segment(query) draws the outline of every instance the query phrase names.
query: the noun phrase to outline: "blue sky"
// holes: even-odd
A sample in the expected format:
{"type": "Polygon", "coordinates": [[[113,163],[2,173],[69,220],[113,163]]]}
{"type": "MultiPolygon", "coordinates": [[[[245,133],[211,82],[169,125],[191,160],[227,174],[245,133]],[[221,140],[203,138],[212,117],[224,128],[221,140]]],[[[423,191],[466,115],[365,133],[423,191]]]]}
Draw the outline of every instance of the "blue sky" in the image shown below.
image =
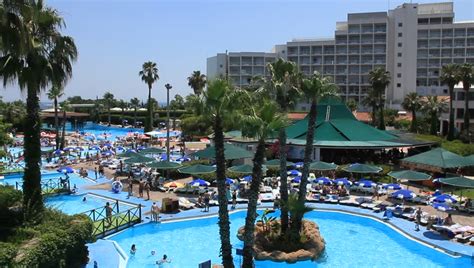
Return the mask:
{"type": "MultiPolygon", "coordinates": [[[[186,79],[194,69],[206,73],[206,58],[225,51],[270,51],[273,45],[282,44],[294,38],[323,37],[333,37],[336,22],[346,20],[347,13],[384,11],[410,1],[388,0],[298,0],[294,1],[246,0],[234,1],[212,0],[52,0],[46,0],[47,4],[59,10],[68,25],[64,32],[74,38],[79,51],[79,57],[74,67],[72,80],[66,85],[65,96],[81,95],[86,98],[101,97],[106,91],[110,91],[118,98],[128,99],[135,97],[145,100],[147,94],[147,87],[139,78],[138,73],[143,62],[151,60],[158,63],[160,80],[155,84],[152,95],[160,101],[165,101],[166,96],[164,84],[169,83],[173,86],[171,97],[175,94],[187,95],[191,92],[186,79]]],[[[455,20],[474,20],[474,0],[454,0],[455,20]]],[[[21,98],[25,99],[16,86],[10,86],[0,91],[4,99],[9,100],[21,98]]],[[[420,3],[443,1],[434,0],[430,1],[412,1],[420,3]]],[[[47,100],[44,93],[41,100],[47,100]]]]}

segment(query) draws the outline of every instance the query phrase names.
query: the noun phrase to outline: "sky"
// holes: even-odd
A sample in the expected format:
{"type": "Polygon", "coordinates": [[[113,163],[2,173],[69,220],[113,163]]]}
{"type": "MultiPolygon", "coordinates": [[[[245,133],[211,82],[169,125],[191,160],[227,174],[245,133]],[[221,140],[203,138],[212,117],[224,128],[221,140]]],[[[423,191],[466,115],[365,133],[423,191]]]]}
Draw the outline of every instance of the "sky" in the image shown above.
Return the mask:
{"type": "MultiPolygon", "coordinates": [[[[79,95],[85,98],[99,98],[107,91],[112,92],[117,99],[129,100],[134,97],[145,100],[149,91],[138,75],[142,65],[146,61],[157,62],[160,79],[154,85],[152,95],[161,103],[167,99],[164,84],[169,83],[174,87],[170,90],[171,99],[175,94],[186,95],[192,92],[187,83],[187,77],[196,69],[206,74],[206,58],[225,52],[254,51],[270,52],[274,44],[283,44],[294,38],[334,37],[334,32],[337,21],[345,21],[348,13],[386,11],[408,1],[390,0],[252,0],[102,0],[44,0],[48,5],[58,10],[65,20],[67,27],[62,33],[73,37],[79,52],[78,60],[74,63],[73,76],[65,87],[65,97],[79,95]]],[[[455,21],[474,20],[474,0],[454,0],[455,21]]],[[[0,89],[0,94],[4,100],[26,99],[26,93],[21,93],[16,84],[0,89]]],[[[414,1],[419,3],[448,1],[432,0],[428,1],[414,1]]],[[[41,101],[48,101],[45,93],[41,95],[41,101]]]]}

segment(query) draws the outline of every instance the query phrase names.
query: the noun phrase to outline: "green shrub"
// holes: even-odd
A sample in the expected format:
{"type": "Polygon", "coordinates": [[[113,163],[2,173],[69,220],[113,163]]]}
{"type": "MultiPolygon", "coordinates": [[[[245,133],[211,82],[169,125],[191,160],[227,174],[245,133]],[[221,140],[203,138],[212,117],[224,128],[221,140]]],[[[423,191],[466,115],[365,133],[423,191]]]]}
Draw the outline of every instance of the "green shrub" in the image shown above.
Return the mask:
{"type": "Polygon", "coordinates": [[[11,266],[12,263],[17,251],[17,247],[14,244],[10,243],[0,242],[0,267],[7,267],[11,266]]]}
{"type": "Polygon", "coordinates": [[[22,193],[11,186],[6,186],[0,185],[0,240],[5,235],[9,235],[9,231],[12,227],[20,225],[22,221],[22,213],[21,209],[22,193]]]}

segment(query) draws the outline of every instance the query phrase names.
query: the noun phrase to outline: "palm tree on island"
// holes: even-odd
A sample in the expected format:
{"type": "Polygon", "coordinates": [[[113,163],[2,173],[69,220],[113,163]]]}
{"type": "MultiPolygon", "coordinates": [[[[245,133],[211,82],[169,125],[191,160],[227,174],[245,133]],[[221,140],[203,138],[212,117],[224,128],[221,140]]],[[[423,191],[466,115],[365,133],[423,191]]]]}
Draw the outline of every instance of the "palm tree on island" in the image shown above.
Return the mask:
{"type": "Polygon", "coordinates": [[[26,89],[27,95],[27,115],[24,128],[24,146],[25,168],[23,180],[23,208],[26,221],[32,223],[40,221],[44,207],[41,190],[41,173],[40,169],[41,155],[40,133],[41,127],[39,113],[39,93],[51,84],[64,84],[72,75],[72,63],[77,57],[77,49],[72,38],[61,34],[60,30],[64,25],[63,19],[59,16],[57,11],[44,5],[42,1],[21,3],[9,1],[4,1],[0,10],[1,21],[0,26],[0,37],[2,41],[0,63],[3,67],[0,71],[4,86],[11,83],[17,83],[22,90],[26,89]]]}
{"type": "Polygon", "coordinates": [[[187,78],[188,80],[188,84],[193,90],[194,94],[199,96],[202,92],[206,84],[206,76],[199,71],[193,71],[193,73],[187,78]]]}
{"type": "Polygon", "coordinates": [[[159,80],[158,69],[157,64],[153,62],[149,61],[144,63],[143,62],[142,69],[139,73],[141,80],[145,82],[148,86],[148,100],[147,104],[148,116],[147,121],[145,125],[145,132],[148,132],[153,130],[153,113],[154,109],[153,105],[151,101],[152,97],[151,94],[151,90],[154,83],[159,80]]]}
{"type": "Polygon", "coordinates": [[[408,94],[407,94],[404,99],[402,103],[402,107],[406,110],[411,112],[412,116],[412,119],[410,128],[410,132],[414,132],[413,133],[417,132],[417,121],[416,112],[421,109],[422,105],[421,98],[416,92],[412,92],[408,94]]]}

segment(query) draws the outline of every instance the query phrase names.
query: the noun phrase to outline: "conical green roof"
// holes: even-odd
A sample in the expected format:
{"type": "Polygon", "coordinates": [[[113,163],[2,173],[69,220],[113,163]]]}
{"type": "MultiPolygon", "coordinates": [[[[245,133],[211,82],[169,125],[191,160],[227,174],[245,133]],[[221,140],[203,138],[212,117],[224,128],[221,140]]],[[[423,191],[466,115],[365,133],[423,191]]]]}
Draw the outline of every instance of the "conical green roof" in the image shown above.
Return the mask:
{"type": "Polygon", "coordinates": [[[151,162],[156,160],[153,158],[147,157],[137,154],[137,155],[124,160],[124,163],[128,164],[145,163],[151,162]]]}
{"type": "Polygon", "coordinates": [[[458,176],[460,177],[454,177],[442,178],[439,180],[441,183],[453,186],[464,188],[474,188],[474,179],[472,179],[462,176],[458,176]]]}
{"type": "Polygon", "coordinates": [[[335,170],[337,167],[337,165],[333,163],[329,163],[321,161],[316,161],[318,162],[312,162],[310,165],[309,169],[312,170],[322,171],[329,170],[335,170]]]}
{"type": "Polygon", "coordinates": [[[212,173],[216,171],[216,168],[211,166],[199,164],[195,164],[197,165],[193,165],[185,167],[179,169],[177,170],[181,173],[195,175],[203,174],[212,173]]]}
{"type": "Polygon", "coordinates": [[[355,173],[360,173],[364,174],[373,173],[377,173],[381,171],[383,169],[381,168],[376,166],[364,164],[354,163],[356,164],[352,164],[342,169],[348,172],[355,173]]]}
{"type": "Polygon", "coordinates": [[[166,161],[161,161],[157,162],[154,162],[150,164],[147,164],[147,167],[159,169],[163,170],[174,169],[180,168],[181,166],[179,163],[166,161]]]}
{"type": "MultiPolygon", "coordinates": [[[[280,159],[271,159],[273,160],[269,160],[264,163],[268,168],[279,168],[280,166],[280,159]]],[[[290,167],[294,165],[294,163],[289,161],[287,161],[286,164],[287,167],[290,167]]]]}
{"type": "MultiPolygon", "coordinates": [[[[233,166],[227,169],[229,170],[229,171],[237,173],[246,174],[252,174],[253,172],[253,165],[245,164],[243,165],[233,166]]],[[[265,171],[267,170],[266,166],[262,166],[263,171],[265,171]]]]}
{"type": "MultiPolygon", "coordinates": [[[[225,159],[228,160],[247,158],[249,158],[253,157],[253,153],[250,152],[240,147],[233,145],[229,143],[225,143],[224,146],[224,151],[225,159]]],[[[200,158],[209,159],[215,159],[215,146],[210,146],[210,147],[194,153],[192,155],[200,158]]]]}
{"type": "Polygon", "coordinates": [[[165,150],[159,148],[153,147],[149,147],[151,148],[147,148],[139,151],[141,152],[138,153],[143,154],[159,154],[165,152],[165,150]]]}
{"type": "Polygon", "coordinates": [[[116,156],[120,157],[131,157],[138,156],[139,154],[135,152],[131,151],[127,151],[127,152],[119,154],[119,155],[116,156]]]}
{"type": "Polygon", "coordinates": [[[428,174],[421,172],[414,171],[410,170],[402,170],[400,171],[392,171],[388,173],[389,176],[399,180],[419,181],[427,180],[431,178],[432,177],[428,174]]]}
{"type": "Polygon", "coordinates": [[[436,148],[429,151],[412,156],[402,159],[402,162],[411,164],[428,166],[440,169],[444,169],[461,167],[473,165],[472,161],[467,158],[461,156],[446,150],[442,148],[436,148]]]}

